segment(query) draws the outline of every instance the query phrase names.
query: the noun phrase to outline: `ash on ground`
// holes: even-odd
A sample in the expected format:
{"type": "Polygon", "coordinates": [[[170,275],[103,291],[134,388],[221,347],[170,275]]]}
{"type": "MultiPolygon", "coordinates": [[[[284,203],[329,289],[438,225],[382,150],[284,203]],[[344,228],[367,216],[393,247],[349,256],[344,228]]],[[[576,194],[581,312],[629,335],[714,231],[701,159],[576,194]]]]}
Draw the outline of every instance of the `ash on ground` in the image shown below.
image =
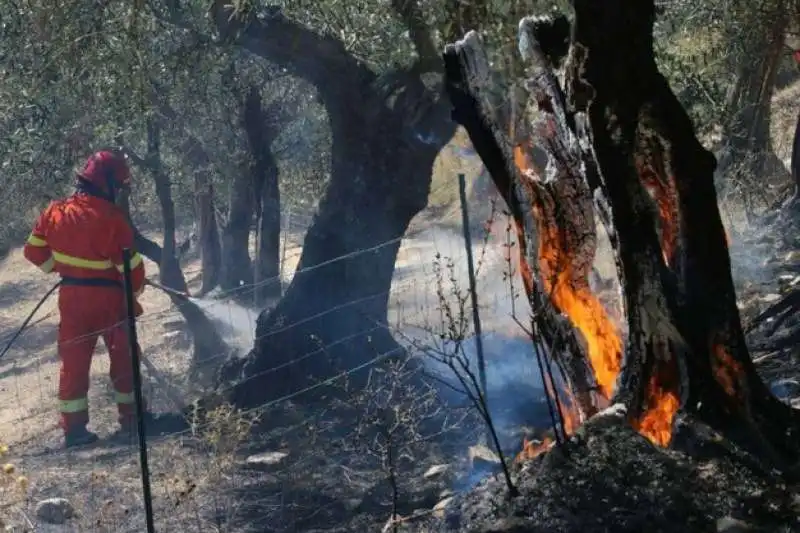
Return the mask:
{"type": "Polygon", "coordinates": [[[614,406],[586,423],[566,446],[552,450],[527,463],[515,466],[513,476],[521,495],[510,499],[501,475],[493,476],[468,493],[456,497],[435,517],[406,527],[406,531],[425,532],[580,532],[584,533],[697,532],[743,531],[784,532],[800,531],[800,495],[796,486],[789,487],[747,463],[745,457],[698,423],[683,419],[676,433],[674,446],[688,451],[659,449],[631,429],[620,406],[614,406]]]}

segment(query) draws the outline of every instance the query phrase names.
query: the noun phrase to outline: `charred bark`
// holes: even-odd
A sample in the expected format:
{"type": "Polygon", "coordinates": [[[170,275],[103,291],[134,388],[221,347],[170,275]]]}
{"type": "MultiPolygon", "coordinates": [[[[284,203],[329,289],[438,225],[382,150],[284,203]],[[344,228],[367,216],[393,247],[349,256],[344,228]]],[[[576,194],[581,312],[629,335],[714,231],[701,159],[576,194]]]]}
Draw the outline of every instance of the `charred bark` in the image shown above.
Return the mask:
{"type": "Polygon", "coordinates": [[[569,78],[574,109],[588,113],[592,142],[619,238],[618,250],[623,269],[631,335],[619,395],[630,403],[634,419],[652,407],[646,403],[659,394],[653,380],[661,381],[660,388],[682,398],[683,407],[777,465],[786,466],[799,458],[796,436],[800,430],[800,417],[771,394],[756,372],[745,343],[731,275],[730,259],[713,181],[716,160],[697,140],[692,122],[655,65],[652,46],[653,2],[634,3],[623,0],[603,2],[602,7],[586,0],[575,1],[576,17],[572,44],[589,50],[589,56],[578,58],[570,65],[569,78]],[[641,180],[631,163],[631,154],[641,153],[641,138],[648,136],[656,138],[663,149],[667,172],[673,179],[678,207],[681,266],[667,269],[658,253],[663,251],[650,229],[655,221],[641,218],[645,210],[641,180]],[[637,309],[650,312],[646,322],[632,323],[637,309]],[[662,297],[654,302],[653,281],[659,281],[662,297]],[[637,281],[649,281],[650,286],[636,292],[637,281]],[[631,262],[647,268],[637,272],[631,262]],[[660,356],[647,345],[659,346],[660,356]],[[645,341],[636,345],[636,335],[645,341]],[[591,88],[592,100],[585,97],[591,88]]]}
{"type": "Polygon", "coordinates": [[[254,194],[251,178],[244,170],[237,169],[231,184],[228,199],[228,213],[221,233],[222,267],[220,283],[223,290],[230,291],[252,284],[252,261],[249,250],[249,238],[253,220],[254,206],[254,194]]]}
{"type": "MultiPolygon", "coordinates": [[[[564,96],[551,72],[545,68],[552,60],[542,51],[537,52],[539,67],[529,83],[540,118],[532,124],[523,124],[521,117],[530,116],[529,109],[513,109],[511,127],[503,127],[492,110],[497,106],[481,95],[488,93],[483,87],[490,79],[487,60],[475,34],[471,33],[461,42],[446,49],[445,58],[448,93],[454,108],[454,119],[464,126],[515,220],[521,252],[520,269],[529,303],[534,313],[533,323],[536,340],[558,364],[577,400],[576,409],[581,420],[608,403],[621,356],[618,333],[600,304],[589,289],[589,276],[596,246],[595,220],[591,193],[581,169],[581,150],[574,135],[569,131],[570,119],[563,111],[564,96]],[[596,332],[609,333],[611,342],[604,345],[594,341],[596,332]],[[601,371],[595,377],[587,364],[592,359],[601,371]],[[531,134],[542,142],[530,144],[531,134]]],[[[565,21],[542,19],[539,25],[564,28],[565,21]]],[[[554,39],[556,46],[566,37],[554,39]]]]}
{"type": "Polygon", "coordinates": [[[218,1],[211,12],[223,38],[267,59],[315,85],[328,113],[333,139],[330,183],[305,239],[300,264],[282,299],[272,311],[259,315],[254,348],[243,369],[234,361],[226,370],[225,377],[241,373],[232,398],[239,407],[250,407],[281,396],[296,396],[306,389],[346,372],[352,378],[371,364],[400,351],[387,326],[387,307],[396,254],[410,220],[426,205],[432,165],[437,153],[454,132],[436,92],[422,82],[419,71],[398,72],[381,78],[348,52],[337,39],[317,34],[290,20],[274,8],[244,21],[231,16],[230,9],[218,1]]]}
{"type": "MultiPolygon", "coordinates": [[[[789,468],[799,457],[800,416],[773,396],[757,374],[746,347],[736,303],[725,236],[719,213],[713,179],[716,160],[696,139],[693,124],[655,65],[652,40],[654,2],[576,0],[570,51],[566,65],[566,99],[552,85],[552,62],[545,59],[552,47],[540,21],[528,19],[520,24],[520,49],[533,68],[528,86],[541,111],[556,117],[556,134],[548,139],[548,130],[531,130],[551,154],[561,155],[563,163],[576,156],[583,163],[566,167],[584,176],[586,187],[608,200],[609,223],[624,296],[628,333],[623,362],[613,400],[626,404],[631,425],[657,443],[669,443],[673,417],[680,406],[774,466],[789,468]],[[655,179],[662,188],[657,195],[648,190],[655,179]],[[668,222],[670,231],[657,231],[661,222],[668,222]]],[[[492,136],[474,79],[475,58],[458,55],[471,47],[468,37],[445,53],[450,93],[457,119],[467,128],[478,151],[501,190],[512,189],[512,211],[515,190],[525,189],[525,176],[503,174],[513,165],[508,150],[499,149],[497,126],[492,136]]],[[[529,215],[521,227],[524,238],[530,238],[536,226],[529,215]]],[[[527,251],[526,259],[535,265],[536,257],[527,251]]],[[[575,223],[570,217],[555,224],[575,223]]],[[[597,378],[597,366],[590,361],[597,378]]],[[[552,294],[545,294],[556,305],[552,294]]]]}

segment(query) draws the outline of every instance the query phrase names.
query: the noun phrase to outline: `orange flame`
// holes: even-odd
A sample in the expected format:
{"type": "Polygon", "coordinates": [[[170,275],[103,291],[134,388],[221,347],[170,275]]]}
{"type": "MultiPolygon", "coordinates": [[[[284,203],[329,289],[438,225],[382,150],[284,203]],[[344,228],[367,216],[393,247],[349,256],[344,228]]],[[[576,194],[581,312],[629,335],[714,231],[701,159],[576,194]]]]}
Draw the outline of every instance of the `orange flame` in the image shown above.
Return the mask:
{"type": "Polygon", "coordinates": [[[669,444],[672,438],[672,424],[675,416],[680,406],[680,399],[672,387],[664,386],[660,377],[662,372],[654,372],[648,383],[645,401],[646,409],[638,419],[632,421],[632,425],[636,431],[648,439],[654,444],[664,447],[669,444]]]}
{"type": "Polygon", "coordinates": [[[527,437],[523,437],[523,444],[522,449],[516,457],[515,462],[522,462],[533,459],[548,450],[553,445],[554,441],[549,437],[544,437],[541,442],[530,441],[527,437]]]}
{"type": "MultiPolygon", "coordinates": [[[[620,369],[622,353],[622,338],[617,328],[611,320],[602,304],[589,288],[588,281],[576,279],[574,268],[566,250],[559,229],[546,218],[537,206],[533,206],[539,232],[539,263],[544,289],[556,307],[569,318],[574,327],[580,331],[586,341],[589,362],[594,372],[600,394],[606,400],[611,398],[615,381],[620,369]]],[[[516,145],[513,151],[515,165],[524,173],[532,172],[532,165],[522,146],[516,145]]]]}
{"type": "MultiPolygon", "coordinates": [[[[546,214],[542,198],[530,207],[534,212],[539,238],[538,260],[543,287],[558,310],[566,315],[586,341],[587,354],[598,388],[596,403],[607,403],[611,399],[616,379],[620,372],[623,346],[622,336],[580,271],[582,265],[576,265],[561,231],[546,214]]],[[[646,390],[645,412],[631,423],[637,431],[655,444],[665,446],[671,441],[673,420],[680,405],[674,373],[661,369],[651,377],[646,390]]],[[[660,238],[665,261],[669,262],[677,247],[678,231],[678,208],[672,180],[660,180],[657,173],[648,165],[640,167],[644,182],[658,207],[660,218],[660,238]]],[[[562,402],[565,434],[572,434],[581,422],[571,391],[562,391],[570,397],[571,402],[562,402]]],[[[549,449],[554,441],[546,436],[539,444],[524,438],[522,451],[517,456],[518,461],[530,459],[549,449]]],[[[514,163],[522,174],[532,177],[535,169],[523,145],[515,145],[513,151],[514,163]]],[[[520,268],[526,288],[530,291],[534,283],[530,267],[521,256],[520,268]]],[[[549,380],[547,384],[547,394],[555,398],[557,394],[549,380]]],[[[518,224],[519,242],[523,242],[524,230],[518,224]]]]}
{"type": "Polygon", "coordinates": [[[665,171],[662,164],[641,158],[637,158],[637,171],[644,186],[655,202],[659,216],[659,231],[663,257],[666,264],[669,265],[677,248],[678,238],[678,211],[677,198],[675,192],[674,180],[665,171]],[[658,165],[661,174],[653,167],[654,163],[658,165]],[[661,176],[667,176],[663,180],[661,176]]]}
{"type": "Polygon", "coordinates": [[[743,366],[731,356],[725,346],[720,343],[714,343],[712,349],[712,366],[716,380],[730,397],[737,397],[740,383],[744,374],[743,366]]]}
{"type": "MultiPolygon", "coordinates": [[[[579,413],[577,409],[574,396],[568,388],[561,389],[562,394],[558,394],[549,377],[545,376],[545,381],[546,393],[553,399],[559,398],[559,405],[553,406],[559,409],[563,423],[563,427],[565,435],[572,435],[581,424],[579,413]]],[[[523,445],[522,449],[515,458],[515,462],[521,462],[532,459],[548,450],[554,442],[551,437],[545,436],[539,443],[523,438],[523,445]]]]}

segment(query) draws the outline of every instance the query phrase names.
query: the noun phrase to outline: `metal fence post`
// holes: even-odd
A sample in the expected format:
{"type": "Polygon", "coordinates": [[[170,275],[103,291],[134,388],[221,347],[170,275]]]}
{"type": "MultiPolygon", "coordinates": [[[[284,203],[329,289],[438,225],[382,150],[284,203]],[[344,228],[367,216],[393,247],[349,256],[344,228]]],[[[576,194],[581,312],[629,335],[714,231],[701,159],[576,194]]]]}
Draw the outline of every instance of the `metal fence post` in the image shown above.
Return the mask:
{"type": "Polygon", "coordinates": [[[283,287],[283,282],[284,268],[288,244],[287,243],[291,226],[291,216],[292,212],[291,205],[288,205],[286,214],[285,225],[282,229],[283,235],[281,257],[279,268],[279,274],[280,278],[278,281],[281,287],[283,287]]]}
{"type": "Polygon", "coordinates": [[[487,393],[487,385],[485,363],[482,340],[482,330],[478,306],[476,282],[472,249],[472,245],[467,202],[465,174],[458,173],[460,202],[461,206],[463,231],[467,255],[468,271],[471,299],[473,319],[475,331],[475,338],[480,385],[482,394],[484,398],[484,404],[488,406],[487,393]]]}
{"type": "Polygon", "coordinates": [[[123,252],[123,275],[128,327],[128,335],[129,347],[133,369],[133,381],[138,433],[141,473],[146,520],[147,533],[155,533],[149,467],[145,429],[142,387],[140,365],[139,349],[136,329],[135,308],[135,300],[131,277],[131,251],[126,248],[123,252]]]}

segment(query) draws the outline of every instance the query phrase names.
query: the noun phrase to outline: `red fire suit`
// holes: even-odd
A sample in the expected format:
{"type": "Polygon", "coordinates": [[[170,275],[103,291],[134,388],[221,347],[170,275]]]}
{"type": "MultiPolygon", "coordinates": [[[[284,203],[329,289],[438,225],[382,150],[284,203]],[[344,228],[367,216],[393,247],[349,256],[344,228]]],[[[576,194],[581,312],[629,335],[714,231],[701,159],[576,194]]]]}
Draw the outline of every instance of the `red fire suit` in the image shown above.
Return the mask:
{"type": "MultiPolygon", "coordinates": [[[[88,423],[88,396],[91,361],[98,337],[102,336],[110,356],[110,372],[121,424],[130,424],[135,414],[132,374],[127,338],[125,299],[122,285],[123,248],[133,249],[133,232],[123,212],[115,205],[107,200],[79,192],[65,199],[53,201],[40,215],[24,248],[24,257],[47,273],[54,272],[63,277],[58,298],[60,318],[58,333],[58,353],[61,363],[59,390],[61,425],[65,431],[88,423]]],[[[145,271],[141,256],[133,252],[131,260],[133,290],[138,297],[144,287],[145,271]]],[[[136,306],[137,317],[142,311],[137,301],[136,306]]]]}

